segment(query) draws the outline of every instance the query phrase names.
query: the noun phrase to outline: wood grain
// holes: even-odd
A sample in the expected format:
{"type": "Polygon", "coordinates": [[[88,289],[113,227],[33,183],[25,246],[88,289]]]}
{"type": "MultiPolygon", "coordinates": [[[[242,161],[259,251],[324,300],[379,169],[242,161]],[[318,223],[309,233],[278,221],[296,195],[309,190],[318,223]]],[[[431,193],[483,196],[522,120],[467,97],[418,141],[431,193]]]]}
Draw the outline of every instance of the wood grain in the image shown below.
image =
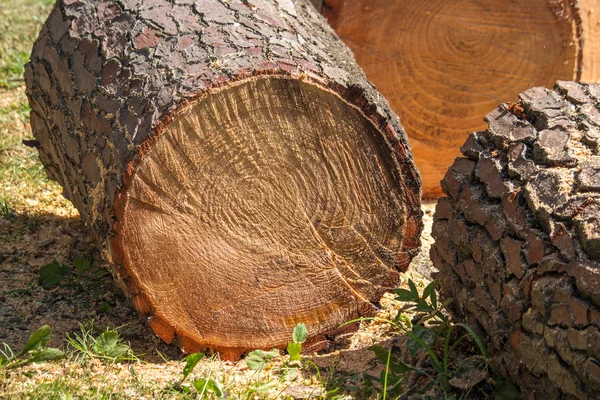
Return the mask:
{"type": "MultiPolygon", "coordinates": [[[[338,34],[352,50],[359,64],[399,115],[408,134],[417,165],[422,175],[424,197],[438,197],[441,193],[439,182],[448,167],[459,154],[459,149],[470,132],[485,128],[483,117],[499,103],[508,101],[530,86],[552,85],[556,79],[579,79],[582,65],[585,79],[598,80],[598,43],[597,34],[598,22],[595,12],[583,12],[587,52],[582,53],[580,17],[572,2],[551,0],[483,1],[469,0],[447,1],[441,0],[423,1],[356,0],[352,1],[330,0],[325,2],[322,10],[338,34]]],[[[595,1],[588,1],[590,8],[595,1]]]]}
{"type": "Polygon", "coordinates": [[[399,168],[381,134],[362,113],[332,93],[312,85],[288,79],[263,78],[243,82],[195,103],[171,122],[139,164],[128,190],[119,235],[126,237],[125,264],[150,300],[155,314],[199,345],[214,348],[261,348],[285,346],[295,325],[303,321],[314,336],[337,330],[338,325],[367,309],[397,282],[400,265],[397,255],[403,242],[406,213],[399,168]]]}

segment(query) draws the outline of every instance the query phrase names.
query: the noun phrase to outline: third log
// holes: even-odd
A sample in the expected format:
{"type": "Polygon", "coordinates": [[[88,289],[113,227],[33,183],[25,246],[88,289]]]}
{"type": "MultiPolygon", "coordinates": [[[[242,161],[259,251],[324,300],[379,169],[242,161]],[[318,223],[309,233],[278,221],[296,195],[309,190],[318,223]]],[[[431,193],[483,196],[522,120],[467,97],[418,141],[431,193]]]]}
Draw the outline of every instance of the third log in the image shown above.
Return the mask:
{"type": "Polygon", "coordinates": [[[459,149],[470,132],[485,129],[483,117],[499,103],[509,101],[521,92],[532,86],[551,86],[556,79],[569,80],[597,81],[600,75],[597,61],[600,56],[598,35],[600,24],[595,11],[598,7],[598,0],[519,0],[512,2],[504,0],[478,1],[474,0],[410,2],[382,0],[324,0],[321,10],[338,34],[354,53],[357,61],[400,117],[409,137],[417,165],[422,175],[424,197],[434,198],[442,194],[439,183],[447,168],[459,154],[459,149]]]}

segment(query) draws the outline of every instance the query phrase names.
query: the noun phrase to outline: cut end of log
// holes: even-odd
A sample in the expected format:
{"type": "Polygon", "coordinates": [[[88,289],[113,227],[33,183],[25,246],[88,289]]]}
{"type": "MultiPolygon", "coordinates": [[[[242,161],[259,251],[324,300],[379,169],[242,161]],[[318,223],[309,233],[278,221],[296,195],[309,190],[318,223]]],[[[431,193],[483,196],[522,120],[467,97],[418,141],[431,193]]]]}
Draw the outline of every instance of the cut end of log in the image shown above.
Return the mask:
{"type": "Polygon", "coordinates": [[[583,61],[589,60],[584,67],[590,81],[598,80],[600,76],[593,77],[597,38],[592,35],[597,29],[593,15],[584,12],[589,34],[584,33],[589,52],[584,54],[579,10],[570,1],[537,0],[516,2],[459,0],[451,1],[327,0],[321,10],[338,34],[351,49],[367,76],[388,100],[408,133],[416,164],[423,178],[423,198],[433,198],[441,196],[440,182],[448,167],[460,153],[458,149],[470,132],[485,129],[483,117],[499,103],[509,101],[526,89],[536,86],[550,86],[558,79],[568,80],[579,79],[583,61]]]}
{"type": "Polygon", "coordinates": [[[382,294],[396,285],[399,271],[405,270],[416,247],[421,224],[414,211],[419,201],[406,186],[402,155],[364,112],[329,89],[313,83],[273,75],[245,79],[205,94],[171,116],[144,148],[144,153],[133,163],[124,189],[115,205],[117,219],[116,236],[111,242],[111,252],[125,265],[129,290],[139,311],[150,316],[151,325],[157,334],[170,343],[175,337],[187,351],[212,347],[231,358],[256,348],[285,347],[296,324],[305,322],[313,339],[336,331],[341,323],[373,312],[382,294]]]}

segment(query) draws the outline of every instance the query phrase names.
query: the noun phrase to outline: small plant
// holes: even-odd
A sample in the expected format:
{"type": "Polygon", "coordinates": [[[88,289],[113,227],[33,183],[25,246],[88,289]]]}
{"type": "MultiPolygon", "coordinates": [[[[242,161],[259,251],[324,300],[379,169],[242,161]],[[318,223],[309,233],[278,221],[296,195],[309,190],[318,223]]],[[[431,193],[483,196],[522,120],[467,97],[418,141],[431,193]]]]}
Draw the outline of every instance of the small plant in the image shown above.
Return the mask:
{"type": "MultiPolygon", "coordinates": [[[[191,354],[186,357],[186,364],[183,369],[183,373],[182,378],[168,387],[165,394],[175,392],[180,393],[191,394],[192,392],[189,386],[183,384],[190,375],[200,360],[206,356],[203,353],[199,352],[191,354]]],[[[212,371],[210,371],[208,377],[195,379],[192,383],[193,388],[198,392],[200,399],[208,398],[211,395],[215,396],[220,399],[225,397],[223,387],[218,381],[211,379],[212,371]]]]}
{"type": "Polygon", "coordinates": [[[105,274],[105,271],[100,269],[96,271],[92,271],[92,259],[79,257],[74,259],[71,267],[64,264],[60,265],[56,259],[46,265],[41,267],[39,271],[40,281],[43,287],[47,289],[60,284],[76,287],[80,291],[85,291],[85,284],[98,278],[105,274]]]}
{"type": "Polygon", "coordinates": [[[122,342],[117,329],[109,329],[108,327],[97,337],[93,336],[94,325],[92,320],[87,327],[80,323],[80,333],[74,333],[72,336],[67,333],[67,342],[79,353],[77,359],[82,360],[86,358],[98,359],[112,363],[116,363],[130,361],[139,361],[138,357],[134,354],[130,346],[122,342]]]}
{"type": "Polygon", "coordinates": [[[0,199],[0,215],[4,217],[6,219],[12,219],[16,216],[16,212],[15,210],[9,203],[6,199],[0,199]]]}
{"type": "MultiPolygon", "coordinates": [[[[284,370],[295,369],[297,362],[302,361],[300,356],[302,349],[302,344],[306,341],[308,332],[305,324],[299,322],[295,327],[292,333],[292,341],[288,343],[286,350],[289,356],[289,361],[282,360],[284,365],[279,369],[284,370]]],[[[281,357],[279,350],[273,349],[269,351],[259,350],[255,350],[251,352],[246,356],[245,361],[249,369],[259,371],[264,369],[274,360],[281,357]]]]}
{"type": "MultiPolygon", "coordinates": [[[[418,377],[425,377],[430,381],[422,390],[428,390],[435,387],[443,398],[455,398],[455,392],[463,393],[461,398],[465,398],[473,387],[489,377],[490,361],[487,350],[475,332],[466,324],[452,322],[444,312],[453,299],[449,299],[440,304],[436,294],[437,281],[430,282],[419,295],[416,285],[409,279],[409,289],[395,289],[396,300],[410,304],[403,309],[417,312],[411,321],[400,309],[392,319],[372,318],[362,318],[348,323],[367,320],[376,320],[388,323],[396,330],[403,332],[408,336],[406,345],[411,355],[411,360],[405,361],[396,356],[393,351],[379,346],[368,347],[385,366],[379,377],[368,376],[368,381],[379,383],[382,397],[384,400],[389,396],[396,398],[401,397],[416,389],[418,377]],[[461,358],[455,353],[459,346],[470,340],[476,345],[476,354],[461,358]],[[460,330],[465,331],[461,336],[456,333],[460,330]]],[[[518,393],[508,382],[499,379],[503,387],[495,385],[505,393],[518,393]]]]}
{"type": "Polygon", "coordinates": [[[304,323],[300,323],[296,325],[293,331],[292,342],[288,343],[287,350],[291,361],[300,361],[301,359],[300,355],[302,350],[302,344],[306,341],[308,332],[306,327],[304,323]]]}
{"type": "Polygon", "coordinates": [[[45,324],[32,334],[22,350],[16,354],[13,351],[6,343],[1,344],[3,348],[0,352],[0,368],[14,367],[34,362],[39,362],[52,361],[64,358],[65,354],[60,349],[47,347],[47,345],[51,337],[51,327],[45,324]]]}
{"type": "Polygon", "coordinates": [[[224,398],[223,388],[219,382],[211,378],[210,373],[207,378],[200,378],[195,380],[193,384],[194,387],[199,394],[199,397],[202,399],[207,398],[210,393],[220,399],[224,398]]]}
{"type": "Polygon", "coordinates": [[[246,356],[245,361],[249,369],[259,371],[265,369],[274,358],[280,357],[280,353],[278,349],[273,349],[269,351],[255,350],[251,352],[246,356]]]}

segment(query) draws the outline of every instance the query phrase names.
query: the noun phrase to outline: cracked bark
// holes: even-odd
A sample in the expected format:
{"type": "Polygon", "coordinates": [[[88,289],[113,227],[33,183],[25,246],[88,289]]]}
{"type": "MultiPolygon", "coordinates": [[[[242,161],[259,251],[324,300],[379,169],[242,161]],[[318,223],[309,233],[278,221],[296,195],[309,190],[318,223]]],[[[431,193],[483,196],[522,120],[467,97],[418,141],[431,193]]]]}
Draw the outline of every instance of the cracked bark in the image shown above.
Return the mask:
{"type": "Polygon", "coordinates": [[[566,398],[591,399],[600,397],[600,222],[600,147],[600,85],[558,81],[553,89],[533,88],[520,95],[518,104],[503,104],[487,116],[488,130],[471,134],[461,149],[463,155],[447,171],[441,186],[448,197],[440,198],[434,218],[432,260],[437,269],[443,296],[455,299],[451,308],[456,317],[466,320],[487,342],[495,364],[502,373],[521,388],[524,398],[566,398]]]}
{"type": "Polygon", "coordinates": [[[420,217],[420,180],[400,121],[366,78],[347,49],[308,2],[256,0],[249,1],[129,0],[100,2],[65,0],[56,3],[36,42],[25,73],[33,133],[40,144],[40,158],[49,176],[59,182],[93,233],[105,244],[105,255],[140,313],[147,315],[154,331],[167,342],[175,341],[188,352],[207,347],[221,351],[224,357],[234,358],[253,348],[284,347],[296,322],[307,323],[313,348],[327,346],[343,321],[374,313],[379,296],[396,285],[399,270],[404,270],[419,247],[420,217]]]}

